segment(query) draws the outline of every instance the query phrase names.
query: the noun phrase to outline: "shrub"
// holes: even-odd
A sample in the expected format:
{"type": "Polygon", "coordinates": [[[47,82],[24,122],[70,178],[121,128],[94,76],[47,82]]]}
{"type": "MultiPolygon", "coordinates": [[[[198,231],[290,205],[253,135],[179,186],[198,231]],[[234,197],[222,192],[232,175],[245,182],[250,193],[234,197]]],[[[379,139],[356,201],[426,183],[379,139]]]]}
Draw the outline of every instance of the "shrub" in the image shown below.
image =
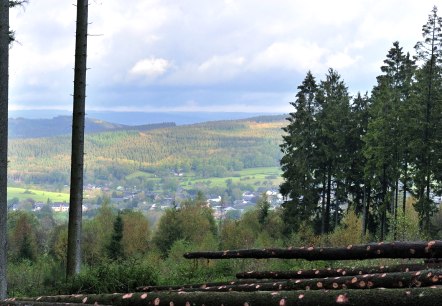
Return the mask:
{"type": "Polygon", "coordinates": [[[64,291],[71,294],[76,293],[93,293],[97,294],[102,293],[125,292],[133,292],[138,286],[156,285],[158,277],[157,272],[147,261],[138,259],[121,261],[106,261],[95,266],[91,267],[86,267],[76,276],[68,282],[64,291]]]}

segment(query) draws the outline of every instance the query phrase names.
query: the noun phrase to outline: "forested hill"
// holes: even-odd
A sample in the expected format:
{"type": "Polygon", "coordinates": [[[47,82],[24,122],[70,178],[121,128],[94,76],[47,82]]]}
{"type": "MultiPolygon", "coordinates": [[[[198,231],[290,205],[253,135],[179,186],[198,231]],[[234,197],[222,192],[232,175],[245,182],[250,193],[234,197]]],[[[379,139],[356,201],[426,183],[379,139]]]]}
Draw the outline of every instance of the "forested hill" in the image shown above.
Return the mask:
{"type": "MultiPolygon", "coordinates": [[[[51,119],[37,119],[15,118],[9,118],[9,138],[30,138],[49,137],[63,135],[70,135],[72,124],[72,116],[58,116],[51,119]]],[[[147,130],[165,127],[175,126],[175,123],[171,122],[133,126],[113,123],[97,119],[90,118],[86,118],[85,125],[85,133],[94,133],[107,131],[126,130],[147,130]]]]}
{"type": "MultiPolygon", "coordinates": [[[[90,182],[98,180],[121,180],[126,176],[137,171],[156,173],[163,171],[180,170],[191,171],[202,177],[223,176],[227,172],[244,168],[278,166],[281,155],[279,145],[282,141],[282,127],[288,125],[284,115],[277,116],[262,116],[243,120],[217,121],[181,126],[173,126],[155,129],[121,130],[87,134],[85,140],[86,180],[90,182]]],[[[9,147],[10,173],[12,179],[37,183],[68,183],[70,152],[70,135],[53,137],[26,139],[11,139],[9,147]]]]}

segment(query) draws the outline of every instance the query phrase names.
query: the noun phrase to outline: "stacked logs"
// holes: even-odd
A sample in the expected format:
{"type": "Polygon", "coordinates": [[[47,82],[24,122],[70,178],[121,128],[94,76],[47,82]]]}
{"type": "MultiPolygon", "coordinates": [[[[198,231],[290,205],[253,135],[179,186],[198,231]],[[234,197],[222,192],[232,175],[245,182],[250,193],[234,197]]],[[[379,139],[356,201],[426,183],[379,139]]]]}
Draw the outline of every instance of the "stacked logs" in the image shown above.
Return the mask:
{"type": "Polygon", "coordinates": [[[342,248],[323,248],[307,247],[280,249],[254,249],[214,252],[196,252],[183,254],[185,258],[193,259],[262,258],[282,258],[316,260],[347,260],[381,258],[419,258],[428,259],[422,264],[417,264],[361,268],[319,269],[292,271],[246,272],[238,273],[235,281],[175,286],[151,286],[137,288],[138,293],[85,295],[53,296],[1,301],[0,305],[69,305],[73,304],[110,305],[246,305],[368,305],[388,304],[393,305],[440,305],[442,298],[442,264],[431,259],[442,258],[442,241],[431,241],[427,242],[405,242],[377,243],[349,246],[342,248]]]}

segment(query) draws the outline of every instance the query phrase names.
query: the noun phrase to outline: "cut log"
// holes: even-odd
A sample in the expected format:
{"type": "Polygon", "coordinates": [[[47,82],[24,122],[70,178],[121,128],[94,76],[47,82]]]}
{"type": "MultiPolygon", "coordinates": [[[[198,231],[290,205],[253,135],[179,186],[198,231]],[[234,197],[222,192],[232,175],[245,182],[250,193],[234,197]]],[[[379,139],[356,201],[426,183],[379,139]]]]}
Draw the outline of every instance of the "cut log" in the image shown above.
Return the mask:
{"type": "MultiPolygon", "coordinates": [[[[199,289],[197,288],[203,289],[208,287],[221,286],[237,285],[244,284],[249,284],[252,282],[248,279],[241,279],[239,280],[234,280],[222,282],[213,282],[194,284],[179,285],[171,286],[145,286],[137,287],[136,290],[138,292],[148,292],[169,291],[178,291],[182,289],[199,289]]],[[[268,280],[254,280],[255,283],[263,283],[268,282],[268,280]]]]}
{"type": "Polygon", "coordinates": [[[348,289],[361,289],[384,288],[400,288],[423,287],[438,285],[442,285],[442,270],[425,270],[421,271],[374,274],[369,274],[354,276],[344,276],[329,278],[320,278],[292,280],[277,282],[265,282],[258,283],[252,282],[248,284],[240,284],[215,286],[200,288],[183,288],[178,291],[185,292],[194,292],[198,291],[209,292],[220,292],[239,291],[243,292],[264,291],[311,290],[318,290],[327,289],[331,290],[348,289]]]}
{"type": "Polygon", "coordinates": [[[277,248],[261,249],[226,250],[227,251],[205,252],[193,252],[185,253],[184,257],[188,259],[194,259],[198,258],[211,259],[248,258],[260,259],[271,258],[291,259],[322,260],[357,260],[379,258],[437,258],[442,257],[442,241],[438,240],[437,241],[421,242],[401,242],[379,243],[373,243],[361,245],[350,245],[346,247],[335,248],[331,247],[292,247],[284,249],[277,248]]]}
{"type": "MultiPolygon", "coordinates": [[[[415,305],[436,306],[440,305],[442,298],[442,291],[440,287],[435,286],[431,288],[394,289],[350,290],[337,290],[333,291],[323,290],[295,291],[265,292],[229,292],[225,293],[209,292],[178,293],[174,292],[142,293],[62,296],[42,297],[36,299],[20,299],[20,301],[27,301],[26,305],[30,305],[34,302],[57,303],[68,303],[110,305],[144,305],[166,306],[205,305],[217,306],[222,305],[284,306],[295,305],[313,306],[319,305],[323,306],[336,305],[355,305],[362,306],[385,305],[393,306],[402,305],[415,305]]],[[[13,303],[2,301],[0,305],[13,305],[13,303]]]]}
{"type": "Polygon", "coordinates": [[[237,273],[236,276],[239,279],[292,279],[315,278],[331,277],[368,274],[379,273],[405,272],[432,269],[438,269],[442,268],[442,263],[429,263],[425,264],[405,264],[390,266],[359,267],[345,268],[336,268],[300,270],[288,271],[253,271],[237,273]]]}

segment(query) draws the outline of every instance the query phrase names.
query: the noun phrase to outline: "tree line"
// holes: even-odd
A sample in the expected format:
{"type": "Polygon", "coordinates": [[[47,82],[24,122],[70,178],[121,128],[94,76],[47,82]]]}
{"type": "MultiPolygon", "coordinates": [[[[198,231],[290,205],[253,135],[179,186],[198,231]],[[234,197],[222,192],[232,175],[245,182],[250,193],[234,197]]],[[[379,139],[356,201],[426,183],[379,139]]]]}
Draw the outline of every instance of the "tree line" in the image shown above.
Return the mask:
{"type": "Polygon", "coordinates": [[[418,211],[420,227],[425,233],[430,233],[430,218],[436,210],[434,195],[442,193],[442,18],[438,16],[435,6],[422,29],[423,39],[415,45],[415,56],[405,53],[399,42],[394,42],[384,61],[371,93],[350,95],[344,81],[336,70],[329,69],[324,80],[317,81],[309,71],[298,89],[295,101],[290,103],[295,109],[289,115],[281,150],[284,155],[281,161],[284,181],[279,188],[286,199],[284,219],[289,232],[296,231],[303,223],[307,223],[319,233],[326,233],[337,227],[344,209],[351,210],[362,217],[363,232],[369,231],[382,241],[389,232],[397,233],[396,223],[399,215],[404,213],[408,196],[415,198],[414,208],[418,211]]]}

